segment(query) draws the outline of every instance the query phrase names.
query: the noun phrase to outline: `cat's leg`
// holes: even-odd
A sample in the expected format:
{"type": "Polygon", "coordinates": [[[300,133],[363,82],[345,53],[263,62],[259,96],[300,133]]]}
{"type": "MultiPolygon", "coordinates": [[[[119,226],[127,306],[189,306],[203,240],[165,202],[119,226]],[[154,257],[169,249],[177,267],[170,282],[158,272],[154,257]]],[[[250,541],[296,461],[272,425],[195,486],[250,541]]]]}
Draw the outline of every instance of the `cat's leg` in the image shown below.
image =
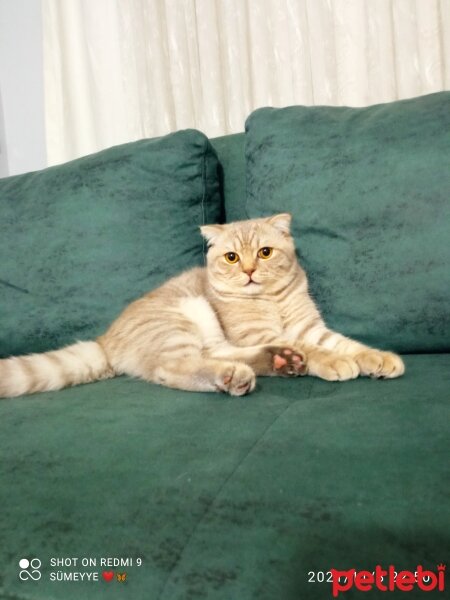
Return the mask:
{"type": "Polygon", "coordinates": [[[307,350],[308,360],[308,373],[329,380],[345,380],[354,378],[360,375],[378,378],[395,378],[401,376],[405,370],[403,360],[395,353],[374,349],[331,330],[324,326],[321,332],[312,331],[310,335],[306,335],[304,341],[311,344],[307,350]]]}
{"type": "Polygon", "coordinates": [[[234,357],[218,359],[208,356],[205,350],[207,346],[221,345],[225,343],[225,338],[217,318],[209,303],[202,297],[189,297],[180,302],[182,310],[173,310],[153,301],[145,305],[145,311],[141,309],[137,319],[134,313],[131,318],[123,319],[101,339],[110,363],[118,374],[125,374],[165,386],[188,391],[223,391],[235,395],[243,395],[254,390],[256,376],[251,367],[234,357]],[[159,320],[155,319],[150,324],[148,315],[161,315],[159,320]]]}
{"type": "Polygon", "coordinates": [[[145,380],[169,387],[189,391],[212,392],[223,391],[235,396],[244,395],[254,390],[256,379],[255,373],[250,366],[241,362],[206,358],[200,354],[176,359],[167,357],[159,362],[159,366],[146,370],[143,362],[135,369],[133,374],[145,380]]]}
{"type": "Polygon", "coordinates": [[[251,367],[257,375],[268,376],[281,376],[294,377],[306,374],[306,360],[305,353],[299,350],[294,350],[290,345],[280,343],[277,345],[260,345],[244,347],[234,345],[227,343],[221,344],[209,350],[208,353],[211,357],[231,360],[243,362],[251,367]]]}

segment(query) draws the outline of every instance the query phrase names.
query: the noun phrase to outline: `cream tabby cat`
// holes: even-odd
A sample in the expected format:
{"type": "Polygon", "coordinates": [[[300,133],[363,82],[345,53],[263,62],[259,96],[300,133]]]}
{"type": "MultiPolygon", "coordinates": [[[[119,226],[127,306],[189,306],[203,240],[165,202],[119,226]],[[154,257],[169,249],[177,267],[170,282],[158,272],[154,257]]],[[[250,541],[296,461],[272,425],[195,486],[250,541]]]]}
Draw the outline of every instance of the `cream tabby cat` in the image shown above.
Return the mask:
{"type": "Polygon", "coordinates": [[[242,395],[254,390],[256,375],[274,375],[295,376],[308,374],[332,381],[344,381],[362,375],[389,378],[401,376],[405,370],[401,358],[393,353],[375,350],[328,329],[309,294],[306,275],[296,259],[294,243],[290,233],[290,214],[281,214],[270,217],[221,225],[207,225],[200,228],[208,243],[207,266],[186,271],[131,304],[97,341],[80,342],[58,351],[0,360],[0,396],[7,397],[60,388],[125,374],[174,388],[196,391],[223,391],[233,395],[242,395]]]}

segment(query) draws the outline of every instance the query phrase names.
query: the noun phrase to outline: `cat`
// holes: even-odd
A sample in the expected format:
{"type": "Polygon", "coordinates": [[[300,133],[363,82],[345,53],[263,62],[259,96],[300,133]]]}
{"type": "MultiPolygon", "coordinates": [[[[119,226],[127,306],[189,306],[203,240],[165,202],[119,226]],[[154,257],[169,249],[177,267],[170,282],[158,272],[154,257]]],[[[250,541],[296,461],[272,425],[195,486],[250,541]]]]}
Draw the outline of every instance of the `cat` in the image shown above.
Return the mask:
{"type": "Polygon", "coordinates": [[[128,306],[97,341],[82,341],[62,349],[45,353],[0,360],[0,397],[10,397],[42,391],[48,391],[125,374],[176,389],[211,392],[220,391],[239,396],[253,392],[257,375],[301,376],[307,374],[331,381],[345,381],[361,375],[388,378],[398,377],[404,373],[404,364],[397,354],[371,348],[328,329],[308,291],[307,277],[296,257],[294,241],[290,233],[291,217],[287,212],[269,217],[218,225],[205,225],[200,228],[208,246],[206,266],[191,269],[173,278],[128,306]]]}

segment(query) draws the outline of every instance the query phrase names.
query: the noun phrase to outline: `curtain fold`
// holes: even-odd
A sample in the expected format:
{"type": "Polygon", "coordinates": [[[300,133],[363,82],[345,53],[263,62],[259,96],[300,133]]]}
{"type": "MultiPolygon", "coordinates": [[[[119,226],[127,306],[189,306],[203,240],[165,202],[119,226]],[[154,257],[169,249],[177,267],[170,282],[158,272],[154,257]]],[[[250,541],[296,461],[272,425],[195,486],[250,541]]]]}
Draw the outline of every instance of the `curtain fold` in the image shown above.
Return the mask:
{"type": "Polygon", "coordinates": [[[49,0],[43,0],[44,26],[44,59],[48,158],[52,165],[116,144],[190,127],[198,128],[211,137],[242,131],[246,117],[253,109],[266,105],[317,104],[360,106],[421,95],[450,88],[450,0],[247,0],[49,0]]]}

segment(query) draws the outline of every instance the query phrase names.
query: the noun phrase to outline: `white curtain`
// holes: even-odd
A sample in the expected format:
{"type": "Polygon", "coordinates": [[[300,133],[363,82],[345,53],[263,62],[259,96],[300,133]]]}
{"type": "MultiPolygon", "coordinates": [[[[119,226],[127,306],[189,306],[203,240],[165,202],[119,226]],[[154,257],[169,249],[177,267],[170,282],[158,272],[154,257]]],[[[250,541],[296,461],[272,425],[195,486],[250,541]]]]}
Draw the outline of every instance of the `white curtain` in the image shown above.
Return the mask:
{"type": "Polygon", "coordinates": [[[450,88],[450,0],[43,0],[46,113],[49,164],[59,163],[113,145],[145,137],[152,137],[183,128],[195,127],[212,137],[243,130],[245,118],[255,107],[321,104],[359,106],[416,96],[450,88]]]}

